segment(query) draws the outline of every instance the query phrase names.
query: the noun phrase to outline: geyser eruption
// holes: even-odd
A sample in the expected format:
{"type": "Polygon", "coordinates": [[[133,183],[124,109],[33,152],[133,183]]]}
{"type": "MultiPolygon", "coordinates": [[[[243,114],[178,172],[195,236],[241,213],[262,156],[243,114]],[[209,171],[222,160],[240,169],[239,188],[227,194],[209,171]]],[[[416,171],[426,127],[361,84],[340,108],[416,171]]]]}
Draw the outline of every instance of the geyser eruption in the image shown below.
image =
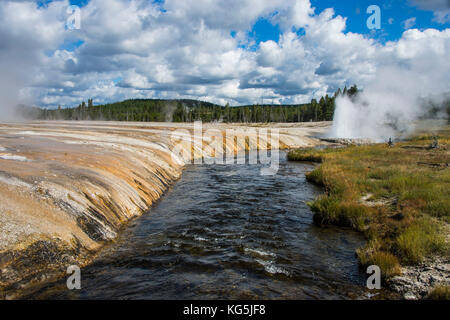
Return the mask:
{"type": "Polygon", "coordinates": [[[379,140],[394,136],[400,133],[409,131],[414,120],[419,117],[421,110],[417,98],[411,88],[415,86],[409,79],[407,74],[399,70],[385,69],[379,72],[375,82],[370,85],[362,92],[352,98],[345,96],[338,97],[336,101],[336,107],[331,136],[338,138],[349,138],[353,139],[360,138],[379,140]]]}
{"type": "MultiPolygon", "coordinates": [[[[379,71],[375,81],[356,96],[352,98],[341,96],[337,98],[335,114],[330,136],[336,138],[363,139],[370,139],[376,141],[385,141],[392,137],[404,137],[413,133],[419,124],[418,120],[427,117],[432,105],[442,106],[445,98],[444,90],[438,91],[432,90],[428,84],[423,82],[424,78],[411,71],[407,71],[396,68],[385,69],[379,71]]],[[[437,110],[437,118],[446,119],[447,115],[445,110],[437,110]]],[[[436,87],[440,87],[439,83],[436,87]]]]}
{"type": "Polygon", "coordinates": [[[336,107],[333,125],[328,137],[337,138],[362,139],[369,139],[377,141],[386,141],[390,138],[403,138],[413,133],[419,127],[423,128],[424,123],[421,119],[428,119],[432,113],[433,118],[443,120],[448,119],[448,105],[450,89],[450,64],[446,54],[449,42],[445,41],[443,47],[420,47],[421,53],[407,59],[399,59],[394,65],[392,54],[385,57],[392,62],[379,67],[375,77],[358,95],[351,98],[342,95],[336,99],[336,107]]]}

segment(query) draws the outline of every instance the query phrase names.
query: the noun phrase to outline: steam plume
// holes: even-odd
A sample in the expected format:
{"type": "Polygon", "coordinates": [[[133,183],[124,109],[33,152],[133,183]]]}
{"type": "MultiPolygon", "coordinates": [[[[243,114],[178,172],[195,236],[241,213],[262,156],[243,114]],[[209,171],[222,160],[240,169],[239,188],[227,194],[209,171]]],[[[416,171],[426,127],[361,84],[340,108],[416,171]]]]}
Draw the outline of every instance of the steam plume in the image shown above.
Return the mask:
{"type": "MultiPolygon", "coordinates": [[[[390,61],[379,68],[374,78],[355,99],[341,96],[336,101],[336,109],[332,128],[329,135],[335,138],[364,138],[379,141],[386,141],[389,137],[398,138],[407,136],[414,132],[418,127],[424,124],[417,120],[427,117],[432,105],[438,105],[442,106],[444,101],[449,98],[450,84],[450,64],[447,56],[449,44],[448,38],[448,30],[440,34],[436,33],[441,39],[439,45],[432,45],[428,43],[418,43],[415,47],[403,49],[401,46],[407,47],[400,42],[402,57],[395,56],[401,50],[385,52],[385,60],[390,61]]],[[[448,112],[444,109],[437,112],[437,116],[443,119],[448,119],[448,112]]],[[[410,37],[422,34],[417,30],[410,30],[406,36],[410,37]]]]}

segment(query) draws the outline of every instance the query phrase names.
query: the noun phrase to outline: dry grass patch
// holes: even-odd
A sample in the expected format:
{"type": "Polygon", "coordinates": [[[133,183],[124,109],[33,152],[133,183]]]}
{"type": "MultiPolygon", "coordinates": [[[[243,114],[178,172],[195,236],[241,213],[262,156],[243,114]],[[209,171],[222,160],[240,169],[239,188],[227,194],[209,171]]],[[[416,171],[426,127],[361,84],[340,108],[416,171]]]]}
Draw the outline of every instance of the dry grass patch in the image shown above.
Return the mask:
{"type": "Polygon", "coordinates": [[[381,251],[377,251],[368,253],[361,248],[358,252],[358,259],[361,265],[365,267],[372,265],[375,265],[380,267],[383,279],[389,278],[401,274],[401,269],[400,264],[398,260],[395,256],[390,253],[385,252],[381,251]]]}
{"type": "Polygon", "coordinates": [[[443,286],[445,285],[441,285],[436,287],[428,294],[427,298],[431,300],[450,300],[450,287],[449,285],[443,286]]]}

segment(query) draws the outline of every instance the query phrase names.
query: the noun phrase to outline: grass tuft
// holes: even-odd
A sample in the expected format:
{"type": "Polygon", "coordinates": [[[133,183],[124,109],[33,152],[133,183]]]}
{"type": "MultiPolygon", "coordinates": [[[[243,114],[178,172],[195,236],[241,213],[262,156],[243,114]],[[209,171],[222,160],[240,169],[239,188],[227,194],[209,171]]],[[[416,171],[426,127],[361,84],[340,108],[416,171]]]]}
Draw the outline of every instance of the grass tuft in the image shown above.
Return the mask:
{"type": "Polygon", "coordinates": [[[436,223],[432,222],[430,218],[423,218],[416,221],[402,233],[398,237],[396,241],[396,247],[398,251],[398,255],[404,263],[411,264],[416,264],[422,261],[427,256],[437,253],[442,253],[445,249],[445,239],[442,234],[439,233],[439,229],[436,223]]]}
{"type": "Polygon", "coordinates": [[[434,300],[450,300],[450,286],[448,285],[440,285],[433,288],[429,294],[428,293],[427,299],[434,300]]]}
{"type": "Polygon", "coordinates": [[[351,203],[343,203],[335,197],[323,196],[318,199],[308,204],[314,213],[314,221],[317,226],[329,224],[345,227],[350,227],[360,231],[364,230],[366,225],[370,220],[370,208],[359,204],[351,203]]]}
{"type": "Polygon", "coordinates": [[[361,265],[365,267],[372,265],[376,265],[380,267],[382,274],[383,280],[401,274],[401,267],[398,259],[392,254],[387,252],[377,251],[380,249],[374,249],[372,245],[369,245],[365,247],[357,250],[358,259],[361,265]]]}

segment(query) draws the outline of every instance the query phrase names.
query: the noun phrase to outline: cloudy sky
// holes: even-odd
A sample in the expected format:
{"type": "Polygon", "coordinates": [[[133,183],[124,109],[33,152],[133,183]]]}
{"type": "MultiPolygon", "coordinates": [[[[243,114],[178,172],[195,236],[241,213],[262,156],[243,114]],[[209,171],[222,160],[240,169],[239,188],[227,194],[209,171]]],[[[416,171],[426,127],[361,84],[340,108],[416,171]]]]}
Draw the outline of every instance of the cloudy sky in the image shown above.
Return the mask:
{"type": "Polygon", "coordinates": [[[347,85],[357,84],[362,88],[373,80],[379,69],[390,66],[442,72],[444,88],[450,88],[449,70],[450,28],[450,0],[363,0],[359,1],[305,0],[106,0],[50,1],[0,0],[0,87],[1,103],[22,102],[52,108],[57,106],[70,107],[90,98],[97,104],[131,98],[190,98],[231,105],[259,103],[303,103],[347,85]],[[371,5],[378,5],[381,10],[381,28],[370,30],[365,23],[370,16],[366,9],[371,5]],[[77,5],[80,9],[79,30],[70,26],[70,5],[77,5]]]}

